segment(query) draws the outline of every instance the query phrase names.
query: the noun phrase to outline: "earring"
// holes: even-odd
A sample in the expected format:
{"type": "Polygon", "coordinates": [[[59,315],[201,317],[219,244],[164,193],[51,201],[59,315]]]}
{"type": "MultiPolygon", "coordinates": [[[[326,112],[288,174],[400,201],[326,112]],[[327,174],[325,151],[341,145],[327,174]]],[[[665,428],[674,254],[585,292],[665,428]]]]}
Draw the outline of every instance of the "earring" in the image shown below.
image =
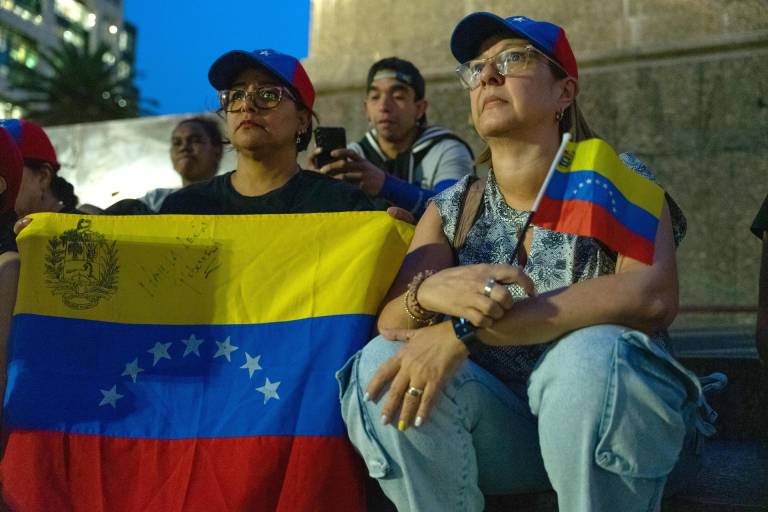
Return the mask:
{"type": "Polygon", "coordinates": [[[296,143],[298,146],[301,142],[301,138],[302,140],[301,134],[297,134],[296,137],[296,143]]]}
{"type": "Polygon", "coordinates": [[[559,122],[562,120],[564,114],[562,110],[557,112],[556,111],[555,118],[558,123],[559,122]]]}

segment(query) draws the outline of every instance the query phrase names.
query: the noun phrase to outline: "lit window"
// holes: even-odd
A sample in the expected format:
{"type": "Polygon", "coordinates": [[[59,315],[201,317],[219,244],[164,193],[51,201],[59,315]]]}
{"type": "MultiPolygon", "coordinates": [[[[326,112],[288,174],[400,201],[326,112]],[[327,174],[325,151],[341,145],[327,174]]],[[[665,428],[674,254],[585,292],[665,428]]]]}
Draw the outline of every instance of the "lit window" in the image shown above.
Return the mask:
{"type": "Polygon", "coordinates": [[[0,118],[7,118],[5,119],[14,118],[18,118],[23,117],[23,113],[21,108],[9,102],[0,101],[0,118]]]}
{"type": "Polygon", "coordinates": [[[117,64],[117,78],[121,79],[129,77],[131,72],[131,67],[127,62],[122,61],[117,64]]]}
{"type": "Polygon", "coordinates": [[[78,47],[83,47],[85,43],[84,39],[81,35],[70,30],[64,30],[62,34],[63,40],[68,43],[74,45],[78,47]]]}
{"type": "Polygon", "coordinates": [[[121,51],[125,51],[127,49],[128,45],[128,36],[127,32],[121,32],[119,36],[119,47],[121,51]]]}
{"type": "Polygon", "coordinates": [[[113,25],[110,25],[108,29],[109,33],[113,35],[118,33],[118,28],[116,25],[112,24],[113,25]]]}
{"type": "Polygon", "coordinates": [[[95,25],[96,18],[94,13],[89,12],[84,5],[74,0],[55,0],[54,7],[56,13],[69,21],[80,25],[84,28],[89,29],[95,25]]]}
{"type": "Polygon", "coordinates": [[[41,0],[28,0],[18,3],[13,0],[0,0],[0,9],[6,10],[11,12],[23,19],[38,25],[42,23],[42,5],[41,0]]]}

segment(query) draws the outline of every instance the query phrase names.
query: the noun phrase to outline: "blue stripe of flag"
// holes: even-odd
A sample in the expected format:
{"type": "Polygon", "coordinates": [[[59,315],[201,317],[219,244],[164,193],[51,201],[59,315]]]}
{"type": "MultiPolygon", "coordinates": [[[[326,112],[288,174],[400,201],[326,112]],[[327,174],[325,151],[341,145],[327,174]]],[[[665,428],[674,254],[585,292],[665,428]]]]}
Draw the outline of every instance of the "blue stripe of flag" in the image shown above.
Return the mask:
{"type": "Polygon", "coordinates": [[[371,315],[343,315],[255,325],[134,325],[23,314],[14,317],[4,415],[6,425],[21,429],[36,429],[133,438],[174,439],[273,435],[336,436],[346,433],[340,417],[335,371],[367,341],[374,319],[371,315]],[[230,362],[224,356],[214,357],[228,337],[237,350],[230,352],[230,362]],[[167,346],[169,359],[149,352],[159,343],[167,346]],[[181,340],[204,339],[197,349],[199,357],[181,340]],[[246,352],[251,357],[252,377],[247,366],[246,352]],[[140,372],[128,367],[135,359],[140,372]],[[272,388],[279,397],[267,398],[272,388]],[[130,373],[136,373],[135,384],[130,373]],[[256,365],[252,359],[260,356],[256,365]]]}
{"type": "Polygon", "coordinates": [[[600,206],[610,213],[622,224],[642,237],[651,241],[655,241],[658,219],[646,210],[629,201],[614,184],[599,173],[594,171],[580,171],[562,172],[556,169],[545,192],[546,196],[556,200],[582,200],[591,202],[600,206]]]}

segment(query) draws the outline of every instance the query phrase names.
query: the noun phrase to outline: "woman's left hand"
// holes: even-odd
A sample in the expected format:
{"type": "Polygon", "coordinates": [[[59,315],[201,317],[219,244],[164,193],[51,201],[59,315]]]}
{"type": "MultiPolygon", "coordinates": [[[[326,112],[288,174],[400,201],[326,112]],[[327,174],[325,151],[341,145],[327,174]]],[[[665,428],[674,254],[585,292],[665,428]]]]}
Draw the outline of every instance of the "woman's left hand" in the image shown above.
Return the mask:
{"type": "Polygon", "coordinates": [[[381,366],[367,387],[367,396],[375,401],[386,384],[390,383],[382,413],[381,422],[386,424],[398,417],[397,429],[403,431],[412,424],[418,427],[426,420],[446,380],[452,376],[457,366],[467,358],[468,350],[456,337],[450,322],[446,321],[436,325],[418,329],[402,329],[382,330],[382,335],[391,340],[406,342],[400,351],[381,366]]]}

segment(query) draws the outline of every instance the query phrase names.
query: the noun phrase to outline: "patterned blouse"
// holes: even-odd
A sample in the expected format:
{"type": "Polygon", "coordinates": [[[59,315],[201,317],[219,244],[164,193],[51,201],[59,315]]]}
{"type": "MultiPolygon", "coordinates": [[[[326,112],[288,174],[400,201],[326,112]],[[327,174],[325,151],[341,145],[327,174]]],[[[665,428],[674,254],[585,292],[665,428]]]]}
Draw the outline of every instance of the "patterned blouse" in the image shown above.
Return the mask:
{"type": "MultiPolygon", "coordinates": [[[[565,287],[578,282],[615,272],[616,254],[593,238],[558,232],[533,225],[527,236],[532,236],[532,245],[522,270],[533,280],[538,294],[565,287]]],[[[530,212],[517,210],[506,204],[491,170],[486,183],[481,210],[475,222],[468,232],[465,244],[457,256],[460,265],[487,263],[496,264],[518,264],[517,258],[511,262],[509,256],[516,244],[519,234],[530,212]]],[[[536,362],[550,344],[499,347],[483,345],[473,356],[473,360],[504,382],[513,383],[527,380],[536,362]]],[[[468,182],[467,176],[456,184],[433,198],[440,213],[444,233],[448,240],[453,240],[458,218],[460,203],[468,182]]],[[[686,228],[685,218],[677,205],[668,197],[676,245],[683,238],[686,228]]],[[[631,154],[621,154],[622,161],[638,173],[655,181],[655,177],[645,164],[631,154]]],[[[514,298],[525,298],[525,292],[516,283],[507,287],[514,298]]]]}

